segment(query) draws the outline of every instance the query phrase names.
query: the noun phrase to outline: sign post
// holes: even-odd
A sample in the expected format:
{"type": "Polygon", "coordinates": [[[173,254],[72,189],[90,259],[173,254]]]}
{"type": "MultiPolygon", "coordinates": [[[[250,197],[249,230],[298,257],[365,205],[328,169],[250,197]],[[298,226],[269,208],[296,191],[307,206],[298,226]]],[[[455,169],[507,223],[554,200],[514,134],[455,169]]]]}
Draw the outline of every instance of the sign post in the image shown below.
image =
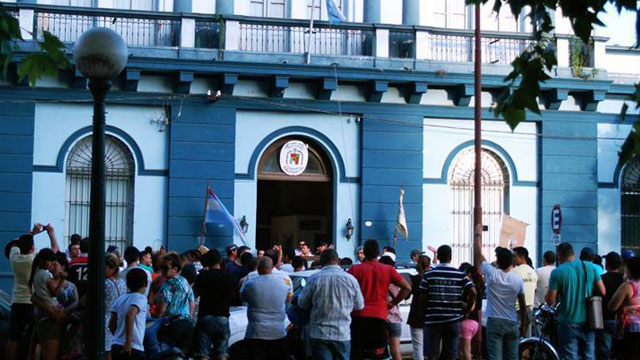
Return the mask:
{"type": "Polygon", "coordinates": [[[555,204],[551,212],[551,226],[553,233],[551,239],[552,243],[556,246],[561,243],[561,238],[562,216],[561,207],[559,204],[555,204]]]}

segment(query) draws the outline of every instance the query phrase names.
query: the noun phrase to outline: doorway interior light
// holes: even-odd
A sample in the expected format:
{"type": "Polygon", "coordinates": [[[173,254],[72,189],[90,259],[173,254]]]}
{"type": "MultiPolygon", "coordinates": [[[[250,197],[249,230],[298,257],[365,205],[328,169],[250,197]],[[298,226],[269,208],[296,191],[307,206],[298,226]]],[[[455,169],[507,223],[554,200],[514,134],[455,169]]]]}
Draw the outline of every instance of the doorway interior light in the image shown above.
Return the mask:
{"type": "Polygon", "coordinates": [[[346,224],[346,231],[345,236],[347,240],[350,240],[353,235],[354,229],[353,223],[351,218],[349,218],[346,224]]]}
{"type": "Polygon", "coordinates": [[[249,227],[249,223],[247,222],[246,215],[243,215],[243,216],[240,221],[239,224],[242,230],[245,234],[248,232],[249,227]]]}

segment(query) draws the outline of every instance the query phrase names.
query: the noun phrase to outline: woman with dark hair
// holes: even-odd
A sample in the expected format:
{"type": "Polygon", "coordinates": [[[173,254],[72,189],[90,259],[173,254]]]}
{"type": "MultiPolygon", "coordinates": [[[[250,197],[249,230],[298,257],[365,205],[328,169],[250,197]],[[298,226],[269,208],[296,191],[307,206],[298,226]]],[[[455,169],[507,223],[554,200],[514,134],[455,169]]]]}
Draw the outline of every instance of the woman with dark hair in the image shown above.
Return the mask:
{"type": "Polygon", "coordinates": [[[622,284],[617,290],[609,302],[608,307],[610,311],[618,311],[618,330],[617,335],[622,338],[619,349],[619,355],[621,359],[636,359],[640,358],[640,263],[640,257],[632,257],[626,261],[627,269],[627,282],[622,284]]]}
{"type": "Polygon", "coordinates": [[[55,258],[55,253],[50,249],[46,248],[41,250],[36,256],[33,262],[31,276],[28,282],[29,287],[33,289],[34,297],[40,300],[36,303],[41,314],[36,327],[37,341],[42,345],[42,353],[45,359],[57,360],[59,351],[59,340],[60,332],[59,321],[62,317],[60,312],[61,308],[57,300],[57,296],[61,290],[61,283],[55,281],[51,272],[54,268],[55,258]]]}
{"type": "Polygon", "coordinates": [[[477,334],[479,327],[479,313],[482,307],[482,299],[485,289],[485,284],[480,274],[478,274],[477,268],[469,263],[464,262],[460,265],[459,270],[464,271],[467,276],[473,283],[477,291],[476,301],[471,312],[466,319],[462,321],[460,329],[460,359],[465,360],[472,360],[471,345],[472,339],[477,334]]]}
{"type": "Polygon", "coordinates": [[[417,258],[416,267],[417,275],[411,275],[412,297],[407,323],[409,324],[411,332],[411,339],[414,359],[424,359],[423,348],[423,333],[424,311],[422,302],[423,292],[418,288],[425,272],[431,268],[431,258],[424,253],[421,253],[417,258]]]}

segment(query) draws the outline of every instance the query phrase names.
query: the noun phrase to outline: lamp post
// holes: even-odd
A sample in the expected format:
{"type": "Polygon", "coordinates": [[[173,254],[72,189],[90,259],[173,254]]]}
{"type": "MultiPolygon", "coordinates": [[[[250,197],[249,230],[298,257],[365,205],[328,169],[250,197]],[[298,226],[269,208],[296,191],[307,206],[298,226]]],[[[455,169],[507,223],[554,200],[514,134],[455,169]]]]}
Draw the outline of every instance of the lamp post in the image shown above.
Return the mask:
{"type": "Polygon", "coordinates": [[[89,81],[88,86],[94,100],[92,136],[92,161],[89,230],[90,245],[89,243],[87,310],[85,329],[88,333],[86,347],[86,356],[90,359],[105,359],[104,330],[105,310],[104,305],[105,251],[105,109],[104,99],[111,86],[111,79],[120,74],[125,67],[128,55],[128,49],[123,39],[115,32],[107,28],[95,27],[82,34],[76,42],[74,50],[74,60],[77,68],[89,81]]]}

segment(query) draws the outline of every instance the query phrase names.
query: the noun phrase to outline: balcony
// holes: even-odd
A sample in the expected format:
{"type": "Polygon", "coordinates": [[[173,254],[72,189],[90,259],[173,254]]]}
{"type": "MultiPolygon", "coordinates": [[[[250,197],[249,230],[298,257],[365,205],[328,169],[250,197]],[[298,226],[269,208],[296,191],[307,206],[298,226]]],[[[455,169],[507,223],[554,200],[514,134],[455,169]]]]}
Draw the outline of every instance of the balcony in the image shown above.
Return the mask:
{"type": "MultiPolygon", "coordinates": [[[[315,22],[313,32],[309,33],[309,21],[302,20],[156,12],[66,7],[6,3],[4,7],[18,18],[25,40],[41,39],[45,30],[57,36],[64,42],[71,44],[86,30],[95,26],[110,27],[123,37],[134,57],[215,60],[280,64],[307,64],[307,52],[311,53],[311,65],[379,69],[460,72],[467,73],[472,70],[473,52],[473,31],[444,29],[421,26],[403,26],[379,24],[346,23],[335,25],[322,21],[315,22]]],[[[484,32],[482,42],[482,52],[487,74],[506,74],[510,68],[509,64],[520,52],[532,44],[531,35],[524,33],[484,32]]],[[[570,67],[570,37],[558,37],[556,45],[560,67],[570,67]]],[[[599,56],[604,55],[604,41],[595,38],[591,59],[592,64],[599,65],[599,56]]]]}

